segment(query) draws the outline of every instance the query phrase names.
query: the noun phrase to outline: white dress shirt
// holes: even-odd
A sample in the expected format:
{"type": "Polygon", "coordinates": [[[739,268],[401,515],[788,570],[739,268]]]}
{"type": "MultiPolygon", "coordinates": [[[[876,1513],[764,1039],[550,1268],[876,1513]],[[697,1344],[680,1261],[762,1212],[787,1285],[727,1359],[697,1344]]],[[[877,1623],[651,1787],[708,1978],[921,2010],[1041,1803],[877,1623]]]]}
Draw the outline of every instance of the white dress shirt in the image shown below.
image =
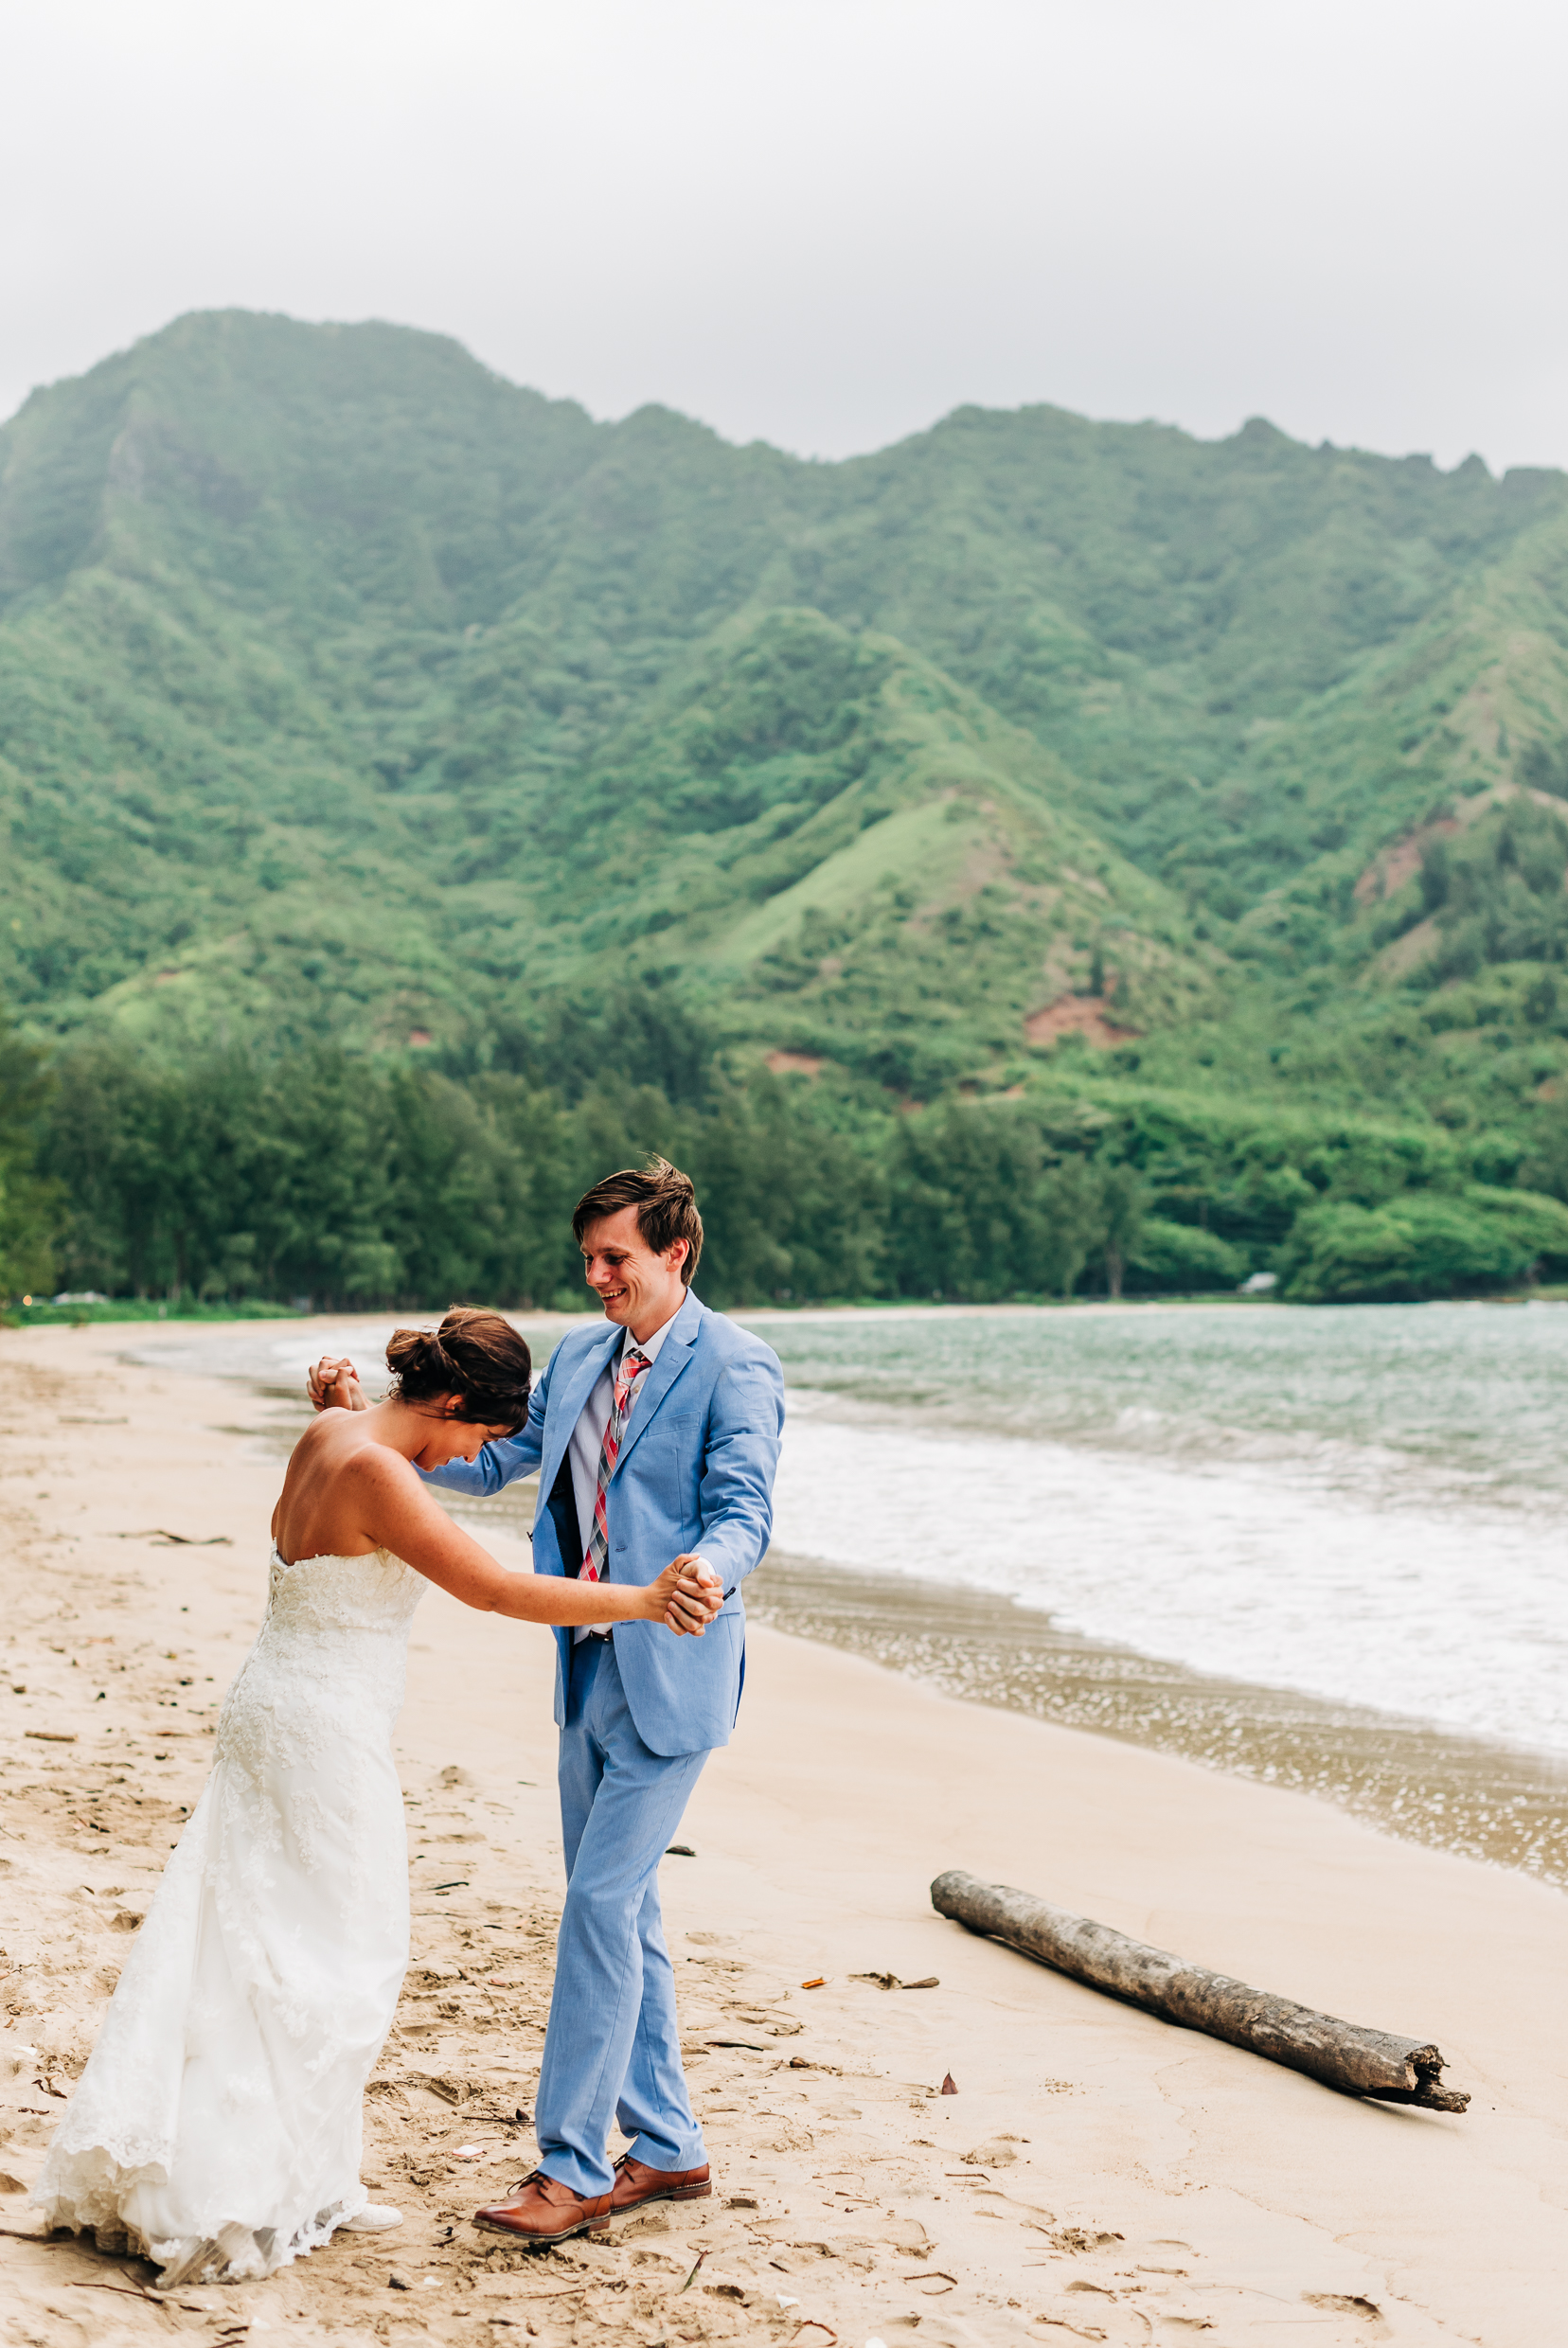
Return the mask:
{"type": "MultiPolygon", "coordinates": [[[[574,1497],[584,1553],[592,1531],[603,1437],[613,1406],[615,1376],[628,1352],[638,1350],[650,1363],[633,1396],[628,1420],[633,1415],[654,1361],[677,1316],[673,1315],[646,1340],[638,1342],[627,1328],[620,1348],[612,1350],[604,1369],[585,1402],[569,1441],[568,1453],[574,1497]]],[[[574,1632],[574,1644],[589,1636],[610,1637],[610,1628],[578,1626],[574,1632]]],[[[607,1560],[604,1578],[609,1579],[607,1560]]]]}

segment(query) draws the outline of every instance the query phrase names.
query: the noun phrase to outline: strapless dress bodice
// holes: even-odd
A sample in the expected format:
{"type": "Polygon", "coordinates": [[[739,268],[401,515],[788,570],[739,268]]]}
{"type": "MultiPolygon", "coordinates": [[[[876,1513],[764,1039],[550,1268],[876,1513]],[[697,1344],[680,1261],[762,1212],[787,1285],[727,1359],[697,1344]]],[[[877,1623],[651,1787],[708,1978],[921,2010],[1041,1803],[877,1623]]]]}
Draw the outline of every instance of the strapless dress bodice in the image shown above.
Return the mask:
{"type": "Polygon", "coordinates": [[[314,1635],[335,1631],[403,1634],[427,1586],[426,1580],[383,1547],[358,1556],[317,1555],[287,1563],[274,1543],[271,1554],[267,1615],[261,1637],[265,1641],[269,1632],[314,1635]]]}

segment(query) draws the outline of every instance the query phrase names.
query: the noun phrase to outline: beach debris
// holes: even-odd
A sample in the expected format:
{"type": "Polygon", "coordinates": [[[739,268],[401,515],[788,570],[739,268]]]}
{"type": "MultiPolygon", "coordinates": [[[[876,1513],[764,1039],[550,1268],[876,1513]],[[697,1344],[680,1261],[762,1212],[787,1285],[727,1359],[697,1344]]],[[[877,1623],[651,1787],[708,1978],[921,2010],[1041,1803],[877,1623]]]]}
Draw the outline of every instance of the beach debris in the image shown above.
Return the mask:
{"type": "Polygon", "coordinates": [[[403,2278],[395,2273],[391,2273],[388,2277],[388,2288],[405,2292],[411,2289],[412,2286],[403,2278]]]}
{"type": "Polygon", "coordinates": [[[693,1847],[684,1843],[667,1846],[666,1855],[688,1857],[694,1858],[698,1855],[693,1847]]]}
{"type": "Polygon", "coordinates": [[[66,1743],[78,1742],[76,1733],[54,1732],[36,1730],[24,1731],[25,1737],[36,1741],[45,1741],[66,1743]]]}
{"type": "Polygon", "coordinates": [[[950,2071],[945,2074],[938,2091],[943,2095],[956,2095],[959,2090],[950,2071]]]}
{"type": "MultiPolygon", "coordinates": [[[[191,2312],[206,2313],[198,2304],[176,2300],[149,2286],[135,2283],[120,2285],[111,2284],[89,2279],[72,2279],[67,2287],[87,2288],[138,2298],[151,2303],[160,2307],[170,2305],[191,2312]]],[[[48,2240],[49,2236],[19,2236],[15,2238],[48,2240]]],[[[221,2327],[218,2337],[227,2336],[221,2327]]]]}
{"type": "Polygon", "coordinates": [[[705,2250],[699,2252],[696,2260],[686,2278],[677,2296],[683,2295],[691,2288],[701,2268],[705,2261],[707,2254],[705,2250]]]}
{"type": "Polygon", "coordinates": [[[800,1987],[805,1990],[811,1990],[826,1985],[827,1977],[821,1976],[801,1982],[800,1987]]]}
{"type": "Polygon", "coordinates": [[[148,1528],[143,1530],[116,1532],[112,1538],[148,1540],[154,1545],[172,1546],[233,1546],[232,1537],[223,1536],[200,1538],[184,1536],[164,1528],[148,1528]]]}
{"type": "Polygon", "coordinates": [[[1351,2094],[1451,2112],[1466,2110],[1470,2096],[1439,2085],[1444,2060],[1435,2045],[1347,2022],[1191,1963],[1011,1887],[989,1884],[958,1869],[938,1876],[930,1888],[934,1908],[973,1931],[993,1937],[1069,1977],[1176,2024],[1204,2033],[1351,2094]]]}
{"type": "MultiPolygon", "coordinates": [[[[849,1979],[871,1982],[885,1991],[897,1989],[914,1990],[939,1987],[939,1977],[932,1976],[906,1982],[891,1972],[873,1971],[853,1973],[849,1979]]],[[[803,1987],[821,1985],[808,1983],[803,1987]]]]}
{"type": "Polygon", "coordinates": [[[452,2074],[435,2074],[423,2072],[411,2071],[404,2073],[400,2083],[402,2087],[423,2090],[446,2104],[455,2107],[473,2099],[478,2092],[464,2078],[452,2074]]]}

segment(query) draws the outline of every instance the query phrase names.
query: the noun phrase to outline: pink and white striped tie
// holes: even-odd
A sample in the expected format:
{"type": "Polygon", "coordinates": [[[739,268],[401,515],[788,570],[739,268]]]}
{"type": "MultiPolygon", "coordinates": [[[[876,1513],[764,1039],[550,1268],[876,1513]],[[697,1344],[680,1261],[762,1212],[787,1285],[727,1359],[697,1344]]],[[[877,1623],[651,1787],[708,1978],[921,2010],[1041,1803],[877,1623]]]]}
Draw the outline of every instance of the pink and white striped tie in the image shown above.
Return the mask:
{"type": "Polygon", "coordinates": [[[625,1353],[615,1379],[612,1406],[601,1441],[591,1536],[578,1577],[596,1582],[604,1576],[608,1551],[607,1523],[607,1486],[613,1473],[624,1431],[640,1380],[650,1365],[650,1359],[636,1348],[625,1353]]]}

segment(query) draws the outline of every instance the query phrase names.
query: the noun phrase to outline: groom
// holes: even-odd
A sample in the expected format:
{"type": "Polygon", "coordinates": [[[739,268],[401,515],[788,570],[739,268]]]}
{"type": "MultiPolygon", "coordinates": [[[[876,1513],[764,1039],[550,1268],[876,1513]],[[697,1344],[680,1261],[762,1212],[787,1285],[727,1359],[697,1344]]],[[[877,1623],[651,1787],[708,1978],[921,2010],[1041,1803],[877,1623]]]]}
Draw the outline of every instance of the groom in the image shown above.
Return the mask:
{"type": "Polygon", "coordinates": [[[672,1967],[663,1936],[656,1872],[710,1750],[729,1741],[744,1675],[744,1610],[739,1589],[767,1550],[783,1407],[782,1371],[771,1348],[689,1293],[704,1232],[690,1179],[656,1157],[647,1168],[608,1175],[579,1201],[572,1225],[606,1325],[569,1331],[551,1357],[521,1432],[429,1476],[436,1485],[485,1495],[538,1470],[541,1484],[533,1535],[536,1572],[649,1582],[675,1557],[690,1557],[724,1589],[724,1603],[701,1640],[677,1642],[661,1624],[617,1624],[612,1632],[558,1629],[555,1717],[561,1733],[559,1777],[568,1885],[536,2107],[541,2162],[511,2200],[480,2210],[475,2222],[532,2244],[557,2243],[649,2201],[706,2197],[710,2174],[681,2064],[672,1967]],[[612,2116],[633,2143],[612,2166],[606,2147],[612,2116]]]}

